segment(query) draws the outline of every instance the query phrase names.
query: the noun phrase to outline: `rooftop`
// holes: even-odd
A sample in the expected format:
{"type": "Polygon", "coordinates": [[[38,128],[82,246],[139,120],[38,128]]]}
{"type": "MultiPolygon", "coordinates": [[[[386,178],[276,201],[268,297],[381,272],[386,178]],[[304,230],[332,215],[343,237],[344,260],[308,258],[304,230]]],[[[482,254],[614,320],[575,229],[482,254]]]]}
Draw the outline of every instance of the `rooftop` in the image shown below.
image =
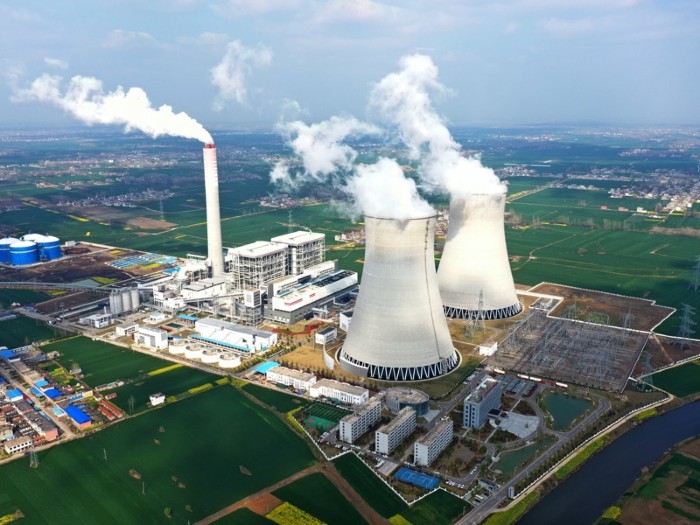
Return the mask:
{"type": "Polygon", "coordinates": [[[273,237],[271,241],[285,244],[295,246],[301,245],[322,240],[325,240],[325,234],[302,231],[295,232],[279,236],[273,237]]]}
{"type": "Polygon", "coordinates": [[[312,388],[317,389],[323,387],[329,388],[344,392],[353,395],[362,396],[366,391],[367,393],[367,389],[330,379],[325,378],[318,381],[312,388]]]}
{"type": "Polygon", "coordinates": [[[225,329],[252,336],[268,338],[274,333],[267,331],[261,330],[251,327],[240,325],[233,323],[212,318],[205,318],[196,320],[196,325],[199,326],[203,325],[221,329],[225,329]]]}
{"type": "Polygon", "coordinates": [[[444,432],[447,427],[453,428],[453,424],[452,420],[448,419],[443,419],[438,422],[429,432],[421,437],[415,442],[416,444],[429,446],[444,432]]]}
{"type": "Polygon", "coordinates": [[[352,424],[376,407],[376,406],[382,402],[376,398],[371,398],[368,402],[361,407],[355,412],[351,414],[344,416],[341,421],[352,424]]]}
{"type": "Polygon", "coordinates": [[[266,241],[257,241],[235,248],[229,248],[228,253],[244,257],[256,258],[283,252],[287,249],[286,245],[281,243],[266,241]]]}
{"type": "Polygon", "coordinates": [[[381,432],[385,434],[389,434],[407,421],[411,419],[415,421],[416,413],[414,409],[410,407],[405,407],[399,411],[397,416],[388,423],[380,428],[377,432],[381,432]]]}
{"type": "Polygon", "coordinates": [[[274,373],[295,379],[305,382],[315,378],[315,375],[310,373],[304,372],[298,370],[292,369],[282,366],[278,366],[271,369],[274,373]]]}
{"type": "Polygon", "coordinates": [[[464,401],[473,402],[480,402],[495,388],[499,381],[489,376],[486,376],[476,389],[474,389],[467,397],[464,401]]]}

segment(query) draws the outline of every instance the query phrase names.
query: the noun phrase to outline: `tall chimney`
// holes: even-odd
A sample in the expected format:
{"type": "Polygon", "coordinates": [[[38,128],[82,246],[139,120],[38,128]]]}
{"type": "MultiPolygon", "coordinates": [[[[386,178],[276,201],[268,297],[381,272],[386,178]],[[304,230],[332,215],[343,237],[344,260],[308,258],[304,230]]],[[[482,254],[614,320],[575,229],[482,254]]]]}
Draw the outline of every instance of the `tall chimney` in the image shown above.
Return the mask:
{"type": "Polygon", "coordinates": [[[435,217],[429,217],[405,220],[387,219],[365,216],[366,239],[365,259],[360,290],[346,339],[337,361],[341,368],[357,375],[388,381],[416,381],[430,379],[446,374],[458,365],[459,357],[453,346],[447,323],[443,313],[434,263],[434,245],[435,217]]]}
{"type": "Polygon", "coordinates": [[[219,191],[216,149],[214,143],[204,145],[203,153],[205,188],[206,203],[207,233],[208,257],[210,261],[212,270],[212,277],[223,277],[224,267],[219,200],[219,191]]]}

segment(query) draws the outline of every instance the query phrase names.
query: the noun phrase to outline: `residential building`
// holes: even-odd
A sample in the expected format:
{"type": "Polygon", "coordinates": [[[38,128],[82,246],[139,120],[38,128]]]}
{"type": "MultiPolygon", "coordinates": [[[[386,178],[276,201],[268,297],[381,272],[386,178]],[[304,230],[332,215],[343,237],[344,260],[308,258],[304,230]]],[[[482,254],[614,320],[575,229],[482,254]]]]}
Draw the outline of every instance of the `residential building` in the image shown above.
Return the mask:
{"type": "Polygon", "coordinates": [[[357,405],[367,402],[369,398],[369,390],[356,386],[330,379],[323,378],[310,387],[309,394],[312,398],[325,397],[333,400],[337,400],[343,403],[357,405]]]}
{"type": "Polygon", "coordinates": [[[378,429],[375,433],[375,452],[383,454],[389,454],[411,434],[416,429],[416,411],[410,407],[404,407],[392,421],[378,429]]]}
{"type": "Polygon", "coordinates": [[[305,391],[309,390],[312,385],[316,383],[316,376],[312,374],[289,368],[282,366],[277,366],[267,371],[266,376],[267,381],[284,385],[290,386],[296,390],[301,390],[305,391]]]}
{"type": "Polygon", "coordinates": [[[381,401],[376,398],[372,398],[364,405],[360,407],[357,411],[342,418],[339,427],[339,436],[340,440],[348,443],[353,443],[381,419],[381,401]]]}
{"type": "Polygon", "coordinates": [[[453,423],[451,419],[447,418],[441,420],[426,434],[417,440],[414,444],[414,461],[416,465],[423,466],[428,466],[438,457],[451,442],[453,437],[453,423]]]}

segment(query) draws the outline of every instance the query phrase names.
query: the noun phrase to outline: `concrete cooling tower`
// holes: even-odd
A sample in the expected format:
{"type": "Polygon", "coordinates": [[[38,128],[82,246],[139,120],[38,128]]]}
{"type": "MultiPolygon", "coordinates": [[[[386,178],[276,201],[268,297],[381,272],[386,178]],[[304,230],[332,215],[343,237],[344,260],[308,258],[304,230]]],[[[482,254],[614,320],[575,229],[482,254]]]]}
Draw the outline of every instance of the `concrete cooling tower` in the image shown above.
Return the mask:
{"type": "Polygon", "coordinates": [[[224,270],[224,263],[222,243],[219,201],[219,192],[218,173],[216,149],[214,144],[204,144],[203,154],[206,206],[208,257],[210,261],[212,270],[212,277],[222,277],[224,270]]]}
{"type": "Polygon", "coordinates": [[[505,192],[492,194],[474,194],[462,197],[453,196],[450,201],[449,222],[446,242],[437,274],[445,315],[452,318],[467,319],[499,319],[514,316],[523,309],[517,298],[506,246],[504,224],[505,192]]]}
{"type": "Polygon", "coordinates": [[[435,270],[434,255],[435,217],[401,220],[365,217],[366,243],[364,266],[360,290],[345,343],[338,357],[340,367],[354,374],[387,381],[415,381],[428,379],[443,375],[455,368],[460,359],[454,348],[443,312],[435,270]]]}

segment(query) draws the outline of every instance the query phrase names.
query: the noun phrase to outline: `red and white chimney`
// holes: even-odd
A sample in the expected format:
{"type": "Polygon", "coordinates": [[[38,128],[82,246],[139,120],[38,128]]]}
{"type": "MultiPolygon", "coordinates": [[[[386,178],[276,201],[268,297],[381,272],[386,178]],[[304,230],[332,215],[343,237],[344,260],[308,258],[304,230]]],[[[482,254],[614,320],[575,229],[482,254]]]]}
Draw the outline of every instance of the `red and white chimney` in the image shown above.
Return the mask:
{"type": "Polygon", "coordinates": [[[221,229],[221,224],[219,202],[219,193],[218,172],[216,150],[214,143],[209,143],[204,145],[203,154],[206,206],[208,258],[209,258],[212,270],[212,277],[222,277],[224,272],[224,264],[221,229]]]}

